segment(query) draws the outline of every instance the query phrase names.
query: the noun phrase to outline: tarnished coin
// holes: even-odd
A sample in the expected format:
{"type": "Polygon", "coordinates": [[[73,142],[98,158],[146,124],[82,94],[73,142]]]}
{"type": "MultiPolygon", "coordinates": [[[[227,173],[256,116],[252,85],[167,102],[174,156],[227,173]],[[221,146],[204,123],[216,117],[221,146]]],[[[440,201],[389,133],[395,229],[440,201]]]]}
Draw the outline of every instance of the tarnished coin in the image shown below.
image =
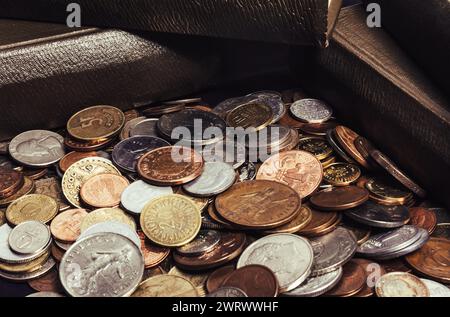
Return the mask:
{"type": "Polygon", "coordinates": [[[312,154],[304,151],[288,151],[274,155],[265,161],[259,169],[256,178],[259,180],[273,180],[287,185],[293,188],[299,195],[302,199],[313,193],[319,186],[322,180],[322,166],[319,160],[312,154]]]}
{"type": "Polygon", "coordinates": [[[437,282],[427,279],[425,279],[421,278],[421,280],[427,287],[430,293],[430,297],[450,297],[450,288],[437,282]]]}
{"type": "Polygon", "coordinates": [[[312,137],[308,137],[306,138],[302,138],[299,140],[299,144],[298,146],[299,150],[302,150],[310,153],[314,155],[317,159],[322,160],[328,157],[332,154],[333,150],[327,143],[324,139],[320,138],[312,137]]]}
{"type": "Polygon", "coordinates": [[[122,193],[121,197],[121,201],[122,205],[126,210],[131,212],[135,214],[140,214],[144,206],[150,201],[156,198],[167,195],[173,194],[173,189],[170,187],[164,187],[148,184],[141,180],[138,180],[129,185],[122,193]]]}
{"type": "Polygon", "coordinates": [[[12,195],[19,190],[19,188],[23,185],[24,179],[23,175],[19,172],[12,169],[7,168],[3,167],[0,167],[0,198],[8,197],[12,195]]]}
{"type": "Polygon", "coordinates": [[[140,176],[146,181],[158,185],[180,185],[193,180],[202,174],[204,162],[202,156],[190,148],[174,146],[172,147],[165,147],[152,150],[141,157],[138,162],[137,169],[140,176]]]}
{"type": "Polygon", "coordinates": [[[112,154],[112,158],[114,163],[121,168],[128,171],[132,172],[136,172],[136,166],[138,161],[141,156],[150,151],[160,147],[170,146],[170,143],[160,138],[152,136],[135,136],[126,139],[118,143],[114,148],[112,154]]]}
{"type": "Polygon", "coordinates": [[[54,198],[44,195],[35,194],[31,194],[20,197],[9,205],[6,211],[6,217],[9,223],[16,225],[26,221],[33,220],[39,221],[43,223],[47,223],[55,217],[59,210],[59,206],[57,202],[54,198]]]}
{"type": "Polygon", "coordinates": [[[42,276],[38,278],[28,281],[28,285],[32,288],[37,291],[44,292],[48,292],[63,293],[63,289],[60,280],[59,282],[59,278],[58,271],[55,269],[51,269],[49,272],[42,276]]]}
{"type": "Polygon", "coordinates": [[[352,232],[342,227],[338,227],[333,231],[323,236],[316,238],[310,240],[314,253],[314,263],[311,271],[311,275],[314,276],[322,275],[335,270],[339,267],[344,265],[348,261],[350,260],[356,251],[357,247],[357,242],[355,237],[352,232]]]}
{"type": "Polygon", "coordinates": [[[141,249],[144,260],[145,268],[155,267],[156,266],[166,259],[170,252],[170,248],[164,248],[157,246],[153,244],[147,239],[142,231],[137,232],[141,242],[141,249]]]}
{"type": "Polygon", "coordinates": [[[186,192],[191,194],[195,196],[212,196],[217,195],[225,191],[233,185],[235,181],[236,177],[235,171],[232,166],[226,163],[222,162],[205,162],[202,174],[196,179],[182,186],[186,192]]]}
{"type": "Polygon", "coordinates": [[[310,208],[312,212],[312,218],[305,228],[301,229],[298,234],[306,236],[317,236],[322,235],[329,231],[328,229],[334,225],[338,219],[338,212],[324,212],[316,210],[310,208]]]}
{"type": "Polygon", "coordinates": [[[82,152],[89,152],[99,150],[105,148],[113,142],[113,139],[105,138],[107,139],[101,139],[89,141],[85,141],[73,139],[68,137],[67,136],[64,140],[64,145],[69,149],[73,151],[82,152]]]}
{"type": "Polygon", "coordinates": [[[345,210],[359,206],[363,204],[369,199],[369,194],[367,190],[356,186],[347,186],[343,187],[336,187],[323,190],[313,195],[310,200],[310,203],[316,207],[317,209],[334,211],[345,210]]]}
{"type": "Polygon", "coordinates": [[[239,181],[241,182],[245,181],[254,180],[256,177],[256,166],[251,162],[245,162],[244,164],[237,169],[237,171],[239,175],[239,181]]]}
{"type": "Polygon", "coordinates": [[[139,119],[134,122],[128,127],[129,131],[129,137],[142,136],[146,136],[157,137],[158,135],[157,124],[159,119],[155,118],[149,118],[141,117],[144,119],[136,118],[139,119]]]}
{"type": "Polygon", "coordinates": [[[274,116],[271,107],[267,104],[257,101],[253,103],[244,104],[235,108],[228,113],[226,117],[226,121],[229,127],[233,127],[252,128],[256,131],[260,130],[269,125],[272,121],[274,116]]]}
{"type": "Polygon", "coordinates": [[[129,181],[125,177],[114,174],[98,174],[91,177],[82,184],[80,191],[80,196],[83,202],[92,207],[97,208],[115,207],[119,205],[121,200],[121,196],[125,188],[129,185],[129,181]]]}
{"type": "Polygon", "coordinates": [[[346,127],[342,126],[337,126],[334,130],[334,135],[339,144],[351,158],[357,162],[362,166],[367,169],[371,170],[371,165],[361,154],[356,147],[354,143],[359,136],[359,135],[350,129],[346,127]]]}
{"type": "Polygon", "coordinates": [[[235,269],[234,265],[228,265],[219,268],[212,272],[209,276],[206,282],[206,288],[209,293],[213,293],[221,287],[223,283],[230,274],[235,271],[235,269]]]}
{"type": "Polygon", "coordinates": [[[437,220],[435,212],[433,210],[421,207],[412,207],[414,208],[409,208],[410,218],[411,218],[409,223],[410,225],[414,225],[420,228],[426,229],[430,235],[431,234],[432,234],[435,229],[437,224],[437,220]]]}
{"type": "Polygon", "coordinates": [[[80,228],[81,232],[82,233],[91,226],[95,224],[107,221],[111,221],[123,223],[129,226],[132,230],[136,230],[136,224],[133,218],[129,215],[119,208],[102,208],[93,211],[83,218],[80,228]]]}
{"type": "Polygon", "coordinates": [[[373,202],[369,200],[363,204],[355,208],[346,211],[345,215],[357,222],[373,227],[386,228],[393,228],[400,227],[407,223],[410,218],[408,210],[405,206],[389,206],[383,205],[373,202]]]}
{"type": "Polygon", "coordinates": [[[140,219],[141,228],[147,237],[156,244],[169,247],[175,247],[185,245],[194,239],[200,230],[201,224],[201,217],[200,212],[193,202],[189,199],[183,196],[174,194],[161,197],[153,200],[146,204],[141,212],[140,219]]]}
{"type": "Polygon", "coordinates": [[[386,201],[387,203],[396,204],[403,204],[407,202],[407,200],[412,198],[412,193],[396,185],[381,179],[370,179],[365,185],[366,189],[374,196],[382,201],[386,201]]]}
{"type": "Polygon", "coordinates": [[[99,157],[88,157],[90,158],[85,158],[71,165],[64,174],[62,181],[62,189],[65,197],[72,205],[79,208],[81,207],[79,193],[82,185],[92,176],[100,174],[115,174],[120,175],[119,171],[109,160],[99,157]]]}
{"type": "Polygon", "coordinates": [[[55,239],[69,243],[71,242],[75,242],[81,233],[81,222],[88,214],[85,209],[70,209],[59,214],[51,221],[50,228],[51,232],[55,239]]]}
{"type": "Polygon", "coordinates": [[[134,243],[137,247],[141,248],[141,240],[136,231],[132,229],[129,225],[123,223],[112,221],[105,221],[98,223],[94,224],[82,232],[77,240],[81,240],[87,237],[99,233],[112,233],[121,235],[127,238],[134,243]]]}
{"type": "Polygon", "coordinates": [[[359,297],[368,297],[373,296],[375,292],[374,288],[379,278],[383,275],[387,273],[385,269],[379,264],[368,259],[354,258],[350,261],[353,261],[360,265],[364,269],[366,276],[366,281],[362,289],[358,293],[352,296],[359,297]]]}
{"type": "Polygon", "coordinates": [[[58,165],[60,169],[63,173],[73,164],[84,158],[100,156],[97,152],[93,151],[89,152],[78,152],[74,151],[67,154],[59,161],[59,165],[58,165]]]}
{"type": "Polygon", "coordinates": [[[31,271],[16,273],[9,272],[3,271],[0,270],[0,276],[1,278],[15,282],[23,282],[38,278],[44,275],[50,271],[56,264],[55,260],[51,257],[48,257],[45,263],[44,263],[35,270],[31,271]]]}
{"type": "Polygon", "coordinates": [[[308,123],[321,123],[326,121],[331,118],[333,112],[331,108],[327,104],[320,100],[307,98],[308,99],[301,99],[293,103],[290,107],[290,111],[293,116],[299,120],[308,123]]]}
{"type": "Polygon", "coordinates": [[[100,233],[85,238],[76,242],[65,254],[59,266],[59,273],[60,279],[64,288],[69,295],[76,297],[118,297],[125,296],[132,293],[137,287],[141,280],[144,269],[144,262],[140,249],[135,244],[125,237],[111,233],[100,233]]]}
{"type": "Polygon", "coordinates": [[[67,122],[67,130],[70,135],[76,139],[88,141],[109,138],[119,133],[125,123],[125,115],[120,109],[110,106],[102,105],[86,108],[74,114],[67,122]]]}
{"type": "Polygon", "coordinates": [[[136,125],[144,120],[146,120],[146,117],[145,116],[142,116],[135,118],[126,121],[120,133],[120,140],[123,140],[130,137],[131,135],[131,131],[136,125]]]}
{"type": "Polygon", "coordinates": [[[357,164],[357,162],[351,157],[347,154],[345,150],[342,149],[335,135],[335,127],[332,129],[327,130],[326,135],[326,139],[328,143],[333,149],[336,154],[346,162],[353,165],[357,164]]]}
{"type": "Polygon", "coordinates": [[[45,178],[39,179],[34,182],[35,186],[35,189],[34,193],[49,196],[55,199],[58,203],[59,207],[59,211],[63,211],[69,209],[70,205],[67,203],[62,191],[60,180],[55,177],[49,177],[45,178]]]}
{"type": "Polygon", "coordinates": [[[228,113],[234,109],[238,107],[248,103],[255,102],[258,100],[258,96],[244,96],[242,97],[234,97],[223,101],[213,108],[212,112],[220,116],[220,117],[225,119],[228,113]]]}
{"type": "Polygon", "coordinates": [[[227,191],[219,195],[215,201],[215,206],[219,214],[226,220],[241,227],[257,229],[270,229],[287,223],[294,218],[301,205],[298,195],[293,189],[286,185],[272,181],[262,180],[243,182],[234,185],[227,191]]]}
{"type": "Polygon", "coordinates": [[[430,293],[425,283],[415,276],[411,274],[402,272],[393,272],[383,275],[377,282],[375,287],[376,293],[378,297],[429,297],[430,293]]]}
{"type": "Polygon", "coordinates": [[[325,293],[332,288],[340,281],[343,271],[341,266],[335,270],[321,275],[312,277],[308,277],[306,281],[296,288],[290,291],[283,294],[284,296],[301,297],[316,297],[321,295],[325,293]]]}
{"type": "Polygon", "coordinates": [[[179,276],[175,275],[170,275],[167,274],[163,275],[158,275],[150,278],[141,283],[134,293],[133,292],[132,297],[198,297],[199,295],[196,287],[189,281],[179,276]]]}
{"type": "Polygon", "coordinates": [[[450,223],[443,223],[441,224],[437,224],[437,225],[432,235],[434,237],[450,239],[450,223]]]}
{"type": "Polygon", "coordinates": [[[181,254],[187,256],[194,256],[199,255],[203,253],[208,252],[215,248],[215,246],[219,243],[220,239],[220,235],[217,231],[211,230],[201,230],[195,239],[189,243],[183,246],[177,248],[176,251],[181,254]]]}
{"type": "Polygon", "coordinates": [[[278,122],[284,115],[286,112],[286,107],[285,107],[280,94],[276,92],[272,91],[262,91],[258,92],[252,93],[246,96],[251,98],[255,96],[259,100],[267,104],[271,107],[273,114],[272,124],[273,123],[278,122]]]}
{"type": "Polygon", "coordinates": [[[359,178],[361,174],[361,170],[355,165],[350,164],[346,163],[334,163],[324,169],[323,176],[324,180],[328,183],[335,186],[346,186],[351,184],[355,182],[359,178]]]}
{"type": "Polygon", "coordinates": [[[310,208],[304,205],[302,205],[300,210],[294,218],[289,222],[281,226],[277,227],[273,229],[263,231],[265,234],[284,233],[297,233],[308,225],[312,219],[312,212],[310,208]]]}
{"type": "Polygon", "coordinates": [[[38,253],[46,248],[49,243],[51,239],[51,235],[48,226],[38,221],[27,221],[19,224],[13,229],[9,235],[8,242],[11,249],[17,253],[22,254],[34,254],[38,253]]]}
{"type": "Polygon", "coordinates": [[[222,287],[207,295],[207,297],[218,297],[222,298],[231,297],[248,297],[246,293],[245,295],[245,292],[237,288],[233,287],[222,287]]]}
{"type": "Polygon", "coordinates": [[[259,264],[270,268],[274,273],[277,278],[281,292],[287,292],[297,287],[309,276],[313,261],[314,254],[311,244],[304,238],[290,234],[274,234],[262,238],[249,245],[242,254],[237,264],[237,269],[252,264],[259,264]]]}
{"type": "Polygon", "coordinates": [[[220,141],[216,143],[208,145],[204,147],[201,153],[203,157],[205,162],[224,162],[229,164],[233,166],[234,169],[238,168],[244,164],[246,159],[246,149],[244,145],[238,142],[226,141],[220,141]]]}
{"type": "Polygon", "coordinates": [[[330,290],[326,294],[327,296],[342,297],[347,297],[356,294],[361,290],[362,290],[366,282],[366,276],[364,268],[355,261],[351,260],[343,266],[343,273],[341,278],[337,284],[330,290]]]}
{"type": "Polygon", "coordinates": [[[9,143],[9,152],[12,158],[21,163],[28,166],[41,167],[45,167],[57,162],[65,155],[63,143],[64,143],[64,138],[60,135],[54,132],[45,130],[29,130],[18,135],[9,143]]]}

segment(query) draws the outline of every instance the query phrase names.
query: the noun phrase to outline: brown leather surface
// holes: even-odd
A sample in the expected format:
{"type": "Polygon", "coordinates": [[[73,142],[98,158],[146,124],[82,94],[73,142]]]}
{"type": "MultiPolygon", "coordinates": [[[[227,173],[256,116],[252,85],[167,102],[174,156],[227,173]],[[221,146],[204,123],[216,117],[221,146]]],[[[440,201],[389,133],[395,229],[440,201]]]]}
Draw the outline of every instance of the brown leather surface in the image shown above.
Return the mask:
{"type": "Polygon", "coordinates": [[[450,113],[447,101],[430,81],[388,34],[382,29],[367,27],[365,11],[360,5],[342,9],[330,48],[325,50],[294,50],[292,55],[299,79],[307,90],[329,102],[337,112],[337,117],[342,119],[362,135],[368,138],[421,185],[426,188],[430,195],[450,207],[450,188],[449,184],[450,166],[450,113]]]}
{"type": "Polygon", "coordinates": [[[325,47],[343,0],[330,0],[330,11],[329,0],[279,0],[275,1],[261,0],[198,0],[194,1],[166,0],[47,0],[1,0],[0,5],[0,17],[56,22],[65,23],[68,15],[66,11],[67,4],[75,2],[81,5],[82,26],[101,26],[150,31],[253,40],[301,44],[312,44],[325,47]]]}

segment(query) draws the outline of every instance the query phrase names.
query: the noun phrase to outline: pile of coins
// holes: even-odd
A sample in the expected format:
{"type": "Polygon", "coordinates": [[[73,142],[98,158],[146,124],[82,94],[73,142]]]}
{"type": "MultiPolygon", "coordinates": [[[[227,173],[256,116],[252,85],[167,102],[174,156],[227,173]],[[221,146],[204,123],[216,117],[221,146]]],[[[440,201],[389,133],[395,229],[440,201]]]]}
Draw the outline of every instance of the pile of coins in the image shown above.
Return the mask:
{"type": "Polygon", "coordinates": [[[24,132],[10,141],[0,158],[0,207],[0,275],[3,279],[28,283],[36,292],[29,296],[119,297],[186,296],[233,297],[295,297],[332,296],[336,297],[449,296],[450,272],[450,213],[427,206],[425,191],[384,154],[366,139],[347,127],[339,124],[328,104],[296,92],[259,91],[248,95],[227,99],[213,108],[198,98],[153,104],[142,109],[125,112],[111,106],[96,106],[83,109],[69,118],[66,129],[58,132],[35,130],[24,132]],[[243,131],[243,139],[236,135],[236,131],[243,131]]]}

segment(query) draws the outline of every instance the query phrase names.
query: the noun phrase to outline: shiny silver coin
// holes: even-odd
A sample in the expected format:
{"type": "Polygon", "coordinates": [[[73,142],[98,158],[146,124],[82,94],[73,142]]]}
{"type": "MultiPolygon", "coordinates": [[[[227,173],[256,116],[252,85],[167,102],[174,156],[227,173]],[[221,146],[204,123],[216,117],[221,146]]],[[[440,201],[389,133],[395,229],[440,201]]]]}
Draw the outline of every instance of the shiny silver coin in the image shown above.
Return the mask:
{"type": "Polygon", "coordinates": [[[39,269],[29,272],[13,273],[0,270],[0,278],[3,278],[10,281],[17,282],[22,282],[38,278],[48,273],[56,264],[55,260],[50,256],[47,260],[39,269]]]}
{"type": "Polygon", "coordinates": [[[129,135],[130,137],[137,136],[151,136],[156,137],[158,136],[157,123],[159,119],[155,118],[150,118],[146,119],[140,120],[130,129],[129,135]]]}
{"type": "Polygon", "coordinates": [[[241,182],[245,181],[254,180],[256,177],[256,166],[251,162],[246,162],[240,167],[239,167],[237,171],[239,175],[239,181],[241,182]]]}
{"type": "Polygon", "coordinates": [[[400,227],[404,225],[409,221],[410,217],[407,207],[403,206],[388,206],[379,204],[370,200],[365,203],[357,207],[350,209],[345,212],[345,215],[357,222],[373,227],[384,228],[395,228],[400,227]]]}
{"type": "Polygon", "coordinates": [[[219,142],[205,146],[201,152],[205,162],[224,162],[232,165],[235,169],[241,166],[245,162],[246,158],[246,150],[245,146],[237,142],[229,141],[219,141],[219,142]]]}
{"type": "Polygon", "coordinates": [[[87,237],[74,243],[74,244],[65,254],[59,266],[59,277],[64,288],[69,295],[76,297],[120,297],[125,296],[133,292],[141,281],[144,270],[144,261],[140,249],[132,241],[121,235],[110,233],[99,233],[87,237]]]}
{"type": "Polygon", "coordinates": [[[54,132],[45,130],[29,130],[18,135],[9,143],[9,152],[12,158],[24,165],[35,167],[44,167],[49,166],[57,162],[65,155],[64,146],[64,138],[60,135],[54,132]]]}
{"type": "Polygon", "coordinates": [[[214,247],[218,244],[220,240],[220,236],[219,232],[212,230],[201,230],[195,239],[189,243],[183,246],[177,248],[176,251],[181,254],[187,256],[196,256],[210,251],[214,249],[214,247]]]}
{"type": "Polygon", "coordinates": [[[299,236],[291,234],[272,234],[259,239],[248,246],[241,255],[237,264],[237,268],[252,264],[258,264],[263,265],[271,269],[274,273],[279,283],[281,293],[289,291],[299,286],[309,276],[313,262],[314,255],[312,247],[308,240],[299,236]]]}
{"type": "Polygon", "coordinates": [[[66,297],[63,295],[55,292],[51,292],[44,291],[40,292],[36,292],[28,295],[25,297],[66,297]]]}
{"type": "Polygon", "coordinates": [[[95,224],[91,226],[81,233],[77,240],[81,240],[89,236],[100,233],[112,233],[121,235],[127,238],[131,241],[138,247],[140,248],[141,244],[141,241],[137,233],[133,230],[132,230],[130,226],[126,224],[113,221],[106,221],[95,224]]]}
{"type": "Polygon", "coordinates": [[[14,228],[10,233],[8,238],[8,242],[10,247],[14,252],[25,255],[29,254],[33,254],[41,252],[47,246],[51,239],[51,235],[50,230],[48,226],[38,221],[27,221],[21,223],[14,228]]]}
{"type": "Polygon", "coordinates": [[[206,162],[204,165],[203,171],[201,175],[193,181],[183,185],[183,189],[188,193],[192,195],[197,196],[205,197],[217,195],[223,192],[229,188],[234,184],[236,177],[235,171],[232,166],[226,163],[222,162],[206,162]]]}
{"type": "Polygon", "coordinates": [[[353,159],[344,151],[336,140],[334,134],[334,129],[331,129],[326,132],[326,138],[328,143],[333,149],[345,162],[358,166],[354,159],[353,159]]]}
{"type": "Polygon", "coordinates": [[[450,288],[444,285],[434,281],[426,279],[421,278],[421,280],[427,287],[430,293],[430,297],[450,297],[450,288]]]}
{"type": "Polygon", "coordinates": [[[316,99],[308,99],[301,99],[293,103],[290,108],[290,111],[293,116],[299,120],[308,123],[322,123],[328,120],[332,117],[333,112],[331,108],[324,102],[320,100],[316,99]]]}
{"type": "Polygon", "coordinates": [[[339,267],[343,266],[346,262],[350,260],[356,251],[357,247],[357,240],[353,233],[349,230],[343,227],[338,227],[333,231],[325,235],[310,240],[314,253],[314,262],[311,271],[311,276],[318,276],[335,270],[339,267]]]}
{"type": "Polygon", "coordinates": [[[131,212],[135,214],[140,214],[143,208],[149,201],[162,196],[173,194],[173,190],[172,187],[167,187],[157,186],[151,185],[141,180],[137,180],[126,187],[121,196],[121,202],[123,206],[126,210],[131,212]]]}
{"type": "Polygon", "coordinates": [[[310,277],[303,283],[298,287],[290,291],[282,294],[286,296],[301,297],[316,297],[321,295],[325,293],[329,290],[333,288],[340,280],[342,276],[343,272],[342,267],[340,267],[333,271],[314,277],[310,277]]]}
{"type": "Polygon", "coordinates": [[[220,297],[224,298],[229,297],[248,297],[248,296],[245,292],[240,289],[233,287],[221,287],[215,291],[205,296],[208,297],[220,297]]]}

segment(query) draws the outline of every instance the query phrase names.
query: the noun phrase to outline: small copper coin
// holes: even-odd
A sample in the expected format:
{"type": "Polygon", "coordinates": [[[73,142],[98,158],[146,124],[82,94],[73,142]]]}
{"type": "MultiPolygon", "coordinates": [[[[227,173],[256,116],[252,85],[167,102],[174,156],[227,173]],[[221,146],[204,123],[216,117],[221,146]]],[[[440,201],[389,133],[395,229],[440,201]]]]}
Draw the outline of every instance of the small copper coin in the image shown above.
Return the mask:
{"type": "Polygon", "coordinates": [[[329,121],[321,123],[306,123],[299,127],[299,129],[303,132],[307,134],[321,136],[325,136],[328,130],[333,129],[338,125],[336,121],[330,120],[329,121]]]}
{"type": "Polygon", "coordinates": [[[206,282],[206,288],[209,294],[215,291],[220,288],[229,275],[235,271],[235,269],[234,265],[228,265],[217,269],[210,274],[206,282]]]}
{"type": "Polygon", "coordinates": [[[65,172],[72,164],[84,158],[98,156],[97,152],[78,152],[72,151],[64,156],[60,161],[59,163],[59,167],[61,171],[61,172],[65,172]]]}
{"type": "Polygon", "coordinates": [[[366,274],[364,268],[355,261],[351,260],[343,266],[343,274],[338,284],[332,289],[326,293],[326,296],[342,297],[346,297],[351,296],[357,293],[362,290],[366,282],[366,274]]]}
{"type": "Polygon", "coordinates": [[[334,223],[335,223],[338,218],[338,213],[334,212],[324,212],[313,209],[311,209],[312,213],[312,218],[306,227],[300,230],[297,234],[308,236],[314,236],[320,233],[324,230],[329,227],[334,223]]]}
{"type": "Polygon", "coordinates": [[[186,147],[170,146],[156,149],[144,154],[139,160],[137,164],[137,168],[139,175],[146,181],[158,185],[180,185],[193,180],[202,174],[204,162],[202,156],[195,151],[186,147]]]}
{"type": "Polygon", "coordinates": [[[431,235],[435,229],[437,224],[437,218],[435,213],[433,210],[421,207],[415,207],[413,208],[409,208],[410,217],[410,221],[409,224],[417,226],[417,227],[426,229],[429,233],[431,235]]]}
{"type": "Polygon", "coordinates": [[[265,266],[253,264],[242,267],[236,270],[228,276],[221,286],[226,287],[234,287],[242,290],[250,297],[277,297],[279,287],[278,285],[277,278],[271,270],[265,266]]]}
{"type": "Polygon", "coordinates": [[[56,246],[57,245],[53,243],[51,247],[51,254],[52,256],[58,263],[61,262],[62,259],[65,253],[65,250],[63,250],[56,246]]]}
{"type": "Polygon", "coordinates": [[[120,204],[122,193],[129,184],[129,181],[125,177],[113,174],[99,174],[91,177],[85,182],[83,184],[80,191],[80,196],[83,201],[90,206],[97,208],[101,208],[114,207],[120,204]]]}
{"type": "Polygon", "coordinates": [[[387,273],[394,272],[404,272],[408,273],[412,272],[412,269],[406,265],[404,259],[402,258],[398,258],[394,259],[381,261],[379,263],[387,273]]]}
{"type": "Polygon", "coordinates": [[[359,297],[369,297],[375,294],[374,288],[379,278],[383,275],[387,273],[381,265],[368,259],[355,258],[351,260],[354,261],[358,264],[364,269],[366,276],[366,283],[364,283],[364,287],[357,293],[352,296],[359,297]]]}
{"type": "Polygon", "coordinates": [[[106,147],[114,140],[112,139],[102,139],[90,141],[81,141],[66,137],[64,140],[64,145],[68,148],[73,151],[82,152],[89,152],[101,149],[106,147]]]}
{"type": "Polygon", "coordinates": [[[37,168],[25,168],[21,171],[23,175],[32,179],[35,180],[39,179],[45,176],[48,172],[48,168],[39,169],[37,168]]]}
{"type": "Polygon", "coordinates": [[[371,169],[369,162],[365,159],[357,149],[354,143],[356,139],[359,135],[350,129],[346,127],[342,126],[337,126],[334,131],[335,131],[335,136],[338,142],[349,155],[362,166],[368,169],[371,169]]]}
{"type": "Polygon", "coordinates": [[[53,236],[57,240],[69,243],[71,242],[75,242],[81,233],[80,227],[82,221],[88,214],[86,210],[82,209],[70,209],[59,214],[53,219],[50,225],[50,229],[53,236]]]}
{"type": "Polygon", "coordinates": [[[23,175],[21,173],[14,170],[2,167],[0,167],[0,197],[4,198],[12,195],[23,185],[24,179],[23,175]]]}
{"type": "Polygon", "coordinates": [[[28,281],[29,286],[35,290],[37,291],[48,292],[63,293],[63,288],[61,283],[60,283],[58,271],[56,269],[52,269],[47,273],[39,278],[28,281]]]}
{"type": "Polygon", "coordinates": [[[141,241],[141,249],[144,261],[145,268],[149,268],[154,267],[158,265],[167,258],[170,252],[170,249],[157,246],[153,244],[146,238],[145,234],[141,231],[137,231],[138,234],[141,241]]]}
{"type": "Polygon", "coordinates": [[[356,186],[346,186],[344,187],[338,187],[324,190],[319,192],[315,194],[311,197],[310,202],[317,208],[323,210],[330,210],[334,211],[345,210],[356,207],[362,204],[368,200],[369,194],[367,190],[360,188],[356,186]]]}
{"type": "Polygon", "coordinates": [[[24,183],[22,186],[16,193],[9,197],[0,199],[0,207],[4,207],[8,205],[15,200],[25,195],[27,195],[33,193],[35,189],[35,184],[33,180],[27,177],[24,177],[24,183]]]}

